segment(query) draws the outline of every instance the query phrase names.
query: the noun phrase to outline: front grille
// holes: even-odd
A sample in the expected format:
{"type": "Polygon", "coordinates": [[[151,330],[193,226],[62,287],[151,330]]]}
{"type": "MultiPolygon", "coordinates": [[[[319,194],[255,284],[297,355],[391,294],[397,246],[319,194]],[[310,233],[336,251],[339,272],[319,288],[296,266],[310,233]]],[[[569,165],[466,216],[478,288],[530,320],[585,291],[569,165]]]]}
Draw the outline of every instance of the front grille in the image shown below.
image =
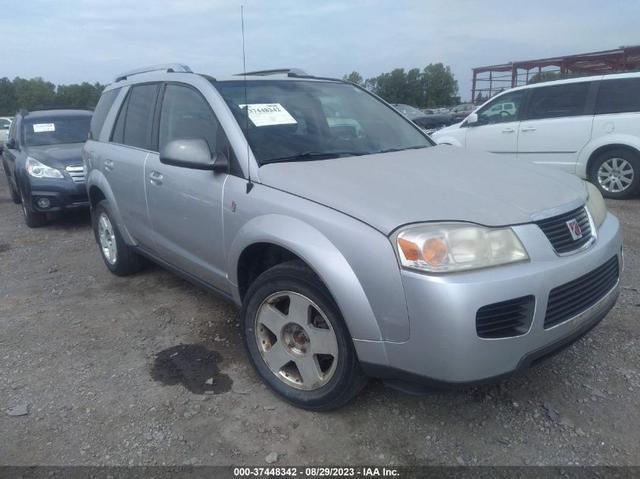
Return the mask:
{"type": "Polygon", "coordinates": [[[551,243],[557,253],[567,253],[578,249],[590,241],[592,236],[591,227],[588,214],[585,208],[581,208],[571,211],[562,215],[536,222],[536,224],[540,227],[551,243]],[[579,239],[573,239],[570,228],[567,223],[575,219],[581,229],[582,235],[579,239]]]}
{"type": "Polygon", "coordinates": [[[476,318],[476,330],[479,337],[486,338],[497,338],[517,336],[526,333],[529,329],[533,316],[535,301],[535,297],[530,295],[510,300],[484,306],[477,311],[476,318]]]}
{"type": "Polygon", "coordinates": [[[85,182],[85,173],[83,164],[77,166],[67,166],[66,169],[67,173],[71,176],[72,180],[77,183],[85,182]]]}
{"type": "Polygon", "coordinates": [[[619,275],[618,257],[614,256],[600,267],[572,281],[551,290],[544,322],[544,327],[549,328],[567,320],[585,311],[602,299],[617,283],[619,275]]]}

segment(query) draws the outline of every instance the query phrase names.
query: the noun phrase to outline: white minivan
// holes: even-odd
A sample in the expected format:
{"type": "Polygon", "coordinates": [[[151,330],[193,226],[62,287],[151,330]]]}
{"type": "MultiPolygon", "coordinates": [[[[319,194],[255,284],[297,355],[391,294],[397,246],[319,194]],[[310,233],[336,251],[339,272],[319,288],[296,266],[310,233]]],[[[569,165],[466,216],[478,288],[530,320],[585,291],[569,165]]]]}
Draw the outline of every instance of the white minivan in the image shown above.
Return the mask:
{"type": "Polygon", "coordinates": [[[530,85],[509,90],[493,97],[460,123],[439,130],[432,136],[439,144],[447,144],[499,154],[513,159],[554,166],[575,174],[596,184],[605,196],[613,198],[625,198],[640,191],[640,72],[577,78],[530,85]]]}

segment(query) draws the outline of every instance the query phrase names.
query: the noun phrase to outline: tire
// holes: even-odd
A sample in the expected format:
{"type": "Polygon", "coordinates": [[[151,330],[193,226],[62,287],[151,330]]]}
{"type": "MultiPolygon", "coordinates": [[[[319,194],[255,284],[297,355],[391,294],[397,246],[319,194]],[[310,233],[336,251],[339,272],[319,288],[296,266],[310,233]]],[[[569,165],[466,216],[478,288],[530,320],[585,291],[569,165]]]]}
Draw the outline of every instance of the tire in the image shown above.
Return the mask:
{"type": "Polygon", "coordinates": [[[92,225],[101,256],[108,269],[114,274],[118,276],[125,276],[133,274],[141,270],[144,265],[143,259],[128,245],[124,241],[116,223],[109,204],[107,200],[101,200],[92,213],[92,225]]]}
{"type": "Polygon", "coordinates": [[[608,150],[599,155],[593,160],[589,170],[589,181],[598,187],[605,197],[615,199],[624,199],[632,196],[640,191],[640,155],[630,150],[622,148],[617,148],[608,150]]]}
{"type": "Polygon", "coordinates": [[[3,161],[3,165],[5,173],[5,174],[9,188],[12,201],[16,204],[20,204],[21,202],[21,198],[19,193],[15,188],[12,182],[11,183],[9,172],[7,167],[5,163],[3,161]]]}
{"type": "Polygon", "coordinates": [[[26,225],[31,228],[38,228],[43,226],[47,223],[47,219],[46,214],[34,211],[28,207],[29,202],[22,193],[20,197],[21,199],[23,216],[25,221],[26,225]]]}
{"type": "Polygon", "coordinates": [[[339,408],[349,402],[365,386],[367,379],[360,367],[350,334],[339,310],[327,289],[316,275],[300,261],[290,261],[275,266],[264,272],[252,283],[246,294],[241,313],[245,343],[252,364],[265,383],[282,399],[300,408],[316,411],[325,411],[339,408]],[[299,312],[306,308],[302,314],[293,315],[289,307],[294,307],[299,312]]]}

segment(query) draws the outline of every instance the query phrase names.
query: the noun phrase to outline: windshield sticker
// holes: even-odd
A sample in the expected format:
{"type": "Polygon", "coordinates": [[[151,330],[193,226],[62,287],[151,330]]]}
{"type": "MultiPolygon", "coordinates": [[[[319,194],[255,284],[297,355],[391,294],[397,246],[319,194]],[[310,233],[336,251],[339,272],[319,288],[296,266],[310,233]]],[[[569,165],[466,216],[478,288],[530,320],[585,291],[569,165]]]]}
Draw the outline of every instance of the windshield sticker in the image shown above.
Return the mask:
{"type": "MultiPolygon", "coordinates": [[[[256,127],[291,124],[297,124],[297,122],[289,112],[279,103],[271,103],[269,104],[248,104],[248,110],[249,118],[256,127]]],[[[247,105],[243,104],[239,107],[243,108],[247,107],[247,105]]]]}
{"type": "Polygon", "coordinates": [[[41,124],[33,124],[33,129],[34,133],[51,132],[55,131],[55,124],[53,123],[45,123],[41,124]]]}

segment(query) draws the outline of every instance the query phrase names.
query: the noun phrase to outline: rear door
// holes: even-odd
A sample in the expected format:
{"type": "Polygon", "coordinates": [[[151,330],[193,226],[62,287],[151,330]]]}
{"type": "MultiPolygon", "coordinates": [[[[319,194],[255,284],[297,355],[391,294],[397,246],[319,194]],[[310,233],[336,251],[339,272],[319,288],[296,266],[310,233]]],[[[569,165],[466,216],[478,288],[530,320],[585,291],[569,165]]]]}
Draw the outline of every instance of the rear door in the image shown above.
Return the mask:
{"type": "Polygon", "coordinates": [[[592,82],[579,82],[558,85],[537,87],[531,90],[525,115],[519,129],[518,159],[553,166],[574,174],[579,153],[590,139],[593,120],[592,82]]]}
{"type": "MultiPolygon", "coordinates": [[[[148,208],[155,235],[157,250],[162,259],[205,282],[222,290],[227,289],[222,221],[223,217],[223,190],[228,174],[167,165],[160,162],[159,156],[154,154],[147,158],[145,174],[148,208]]],[[[222,153],[232,160],[232,152],[223,130],[208,102],[198,90],[187,84],[169,83],[165,86],[160,105],[160,114],[158,126],[158,142],[160,152],[169,141],[181,139],[205,139],[212,155],[222,153]]]]}
{"type": "Polygon", "coordinates": [[[517,158],[518,136],[521,108],[526,97],[526,90],[518,90],[501,95],[488,103],[477,112],[478,122],[472,125],[462,125],[467,128],[466,139],[466,148],[473,150],[485,151],[498,154],[515,160],[517,158]],[[503,105],[509,105],[506,110],[503,105]]]}
{"type": "Polygon", "coordinates": [[[145,162],[150,157],[157,157],[157,153],[152,146],[152,133],[159,83],[150,83],[132,86],[121,106],[111,134],[109,148],[103,152],[102,170],[110,185],[126,228],[136,241],[153,250],[153,234],[147,211],[145,191],[145,162]]]}

